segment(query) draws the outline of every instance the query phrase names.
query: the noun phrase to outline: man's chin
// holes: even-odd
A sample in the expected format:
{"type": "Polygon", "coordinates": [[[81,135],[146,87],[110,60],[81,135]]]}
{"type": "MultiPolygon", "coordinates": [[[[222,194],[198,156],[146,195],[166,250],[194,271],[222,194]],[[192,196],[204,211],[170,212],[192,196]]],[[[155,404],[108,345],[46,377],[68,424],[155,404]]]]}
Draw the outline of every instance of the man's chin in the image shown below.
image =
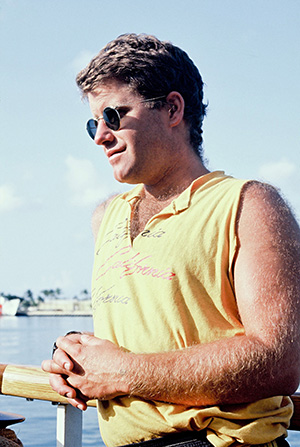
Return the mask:
{"type": "Polygon", "coordinates": [[[120,183],[131,184],[137,184],[141,183],[139,180],[129,175],[122,175],[119,173],[114,172],[114,177],[116,181],[120,183]]]}

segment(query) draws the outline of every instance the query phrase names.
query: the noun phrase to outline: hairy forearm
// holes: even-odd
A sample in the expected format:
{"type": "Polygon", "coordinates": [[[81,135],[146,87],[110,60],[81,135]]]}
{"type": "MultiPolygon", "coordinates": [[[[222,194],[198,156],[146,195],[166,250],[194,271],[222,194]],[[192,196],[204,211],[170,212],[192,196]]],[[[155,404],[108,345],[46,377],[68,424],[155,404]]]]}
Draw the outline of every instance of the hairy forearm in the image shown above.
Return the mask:
{"type": "Polygon", "coordinates": [[[277,337],[239,336],[202,345],[196,344],[188,348],[176,351],[157,353],[134,353],[125,351],[110,341],[83,334],[77,342],[67,337],[61,337],[57,340],[58,350],[54,355],[54,359],[43,362],[43,369],[53,375],[52,386],[59,394],[66,395],[76,389],[86,398],[105,400],[124,395],[132,395],[148,400],[156,400],[178,404],[198,406],[225,404],[245,403],[277,395],[285,395],[293,393],[298,386],[300,365],[299,357],[300,353],[299,340],[291,330],[286,331],[275,325],[277,337]],[[65,358],[73,359],[69,368],[66,365],[65,358]]]}
{"type": "Polygon", "coordinates": [[[224,340],[201,346],[197,345],[180,351],[154,354],[128,354],[126,369],[121,371],[124,379],[128,381],[131,394],[147,399],[151,399],[180,404],[202,406],[218,404],[250,402],[274,395],[288,394],[294,391],[296,381],[291,366],[281,362],[284,356],[279,348],[272,350],[258,339],[244,336],[224,340]]]}

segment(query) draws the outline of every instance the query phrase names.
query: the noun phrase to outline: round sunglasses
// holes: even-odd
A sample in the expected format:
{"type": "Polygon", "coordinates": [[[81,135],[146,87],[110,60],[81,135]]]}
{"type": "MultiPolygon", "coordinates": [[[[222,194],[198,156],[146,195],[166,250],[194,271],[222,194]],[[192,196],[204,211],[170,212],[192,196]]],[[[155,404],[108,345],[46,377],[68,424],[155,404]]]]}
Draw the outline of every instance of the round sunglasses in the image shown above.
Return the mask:
{"type": "MultiPolygon", "coordinates": [[[[103,116],[95,119],[89,119],[86,125],[86,129],[90,137],[94,140],[95,136],[96,136],[97,128],[99,120],[103,119],[107,127],[112,130],[117,131],[120,129],[120,124],[121,118],[118,109],[120,106],[114,108],[112,107],[106,107],[103,111],[103,116]]],[[[142,103],[153,101],[157,101],[161,99],[165,98],[165,96],[158,97],[147,99],[137,102],[142,103]]]]}

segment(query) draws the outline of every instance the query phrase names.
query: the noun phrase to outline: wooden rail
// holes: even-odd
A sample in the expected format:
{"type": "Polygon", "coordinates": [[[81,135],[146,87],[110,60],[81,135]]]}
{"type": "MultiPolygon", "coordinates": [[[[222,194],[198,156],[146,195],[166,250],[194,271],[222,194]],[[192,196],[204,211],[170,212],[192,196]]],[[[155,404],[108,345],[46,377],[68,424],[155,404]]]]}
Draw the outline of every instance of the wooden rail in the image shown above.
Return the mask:
{"type": "MultiPolygon", "coordinates": [[[[43,371],[41,368],[33,366],[9,365],[0,364],[0,394],[13,396],[17,396],[32,399],[36,399],[54,402],[67,405],[68,404],[67,399],[53,391],[49,384],[49,375],[43,371]]],[[[291,397],[294,405],[294,413],[291,421],[290,430],[300,431],[300,393],[296,393],[291,397]]],[[[96,400],[92,400],[88,402],[88,406],[96,406],[96,400]]]]}
{"type": "MultiPolygon", "coordinates": [[[[53,390],[49,384],[49,374],[43,371],[41,368],[33,366],[15,365],[6,365],[0,364],[0,394],[14,396],[23,397],[31,399],[36,399],[60,403],[64,404],[68,404],[67,399],[61,396],[53,390]]],[[[88,402],[88,406],[96,406],[96,400],[92,400],[88,402]]]]}

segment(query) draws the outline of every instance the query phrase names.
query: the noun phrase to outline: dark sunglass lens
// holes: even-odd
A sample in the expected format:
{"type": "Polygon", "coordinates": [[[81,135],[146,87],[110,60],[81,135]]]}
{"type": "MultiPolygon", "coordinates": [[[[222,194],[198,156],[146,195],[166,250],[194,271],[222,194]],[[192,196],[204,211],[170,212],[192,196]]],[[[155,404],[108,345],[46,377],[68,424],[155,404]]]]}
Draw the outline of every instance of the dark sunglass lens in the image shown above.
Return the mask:
{"type": "Polygon", "coordinates": [[[117,130],[120,128],[120,118],[119,114],[117,110],[110,107],[108,107],[104,109],[103,114],[103,118],[107,126],[111,129],[116,131],[117,130]]]}
{"type": "Polygon", "coordinates": [[[92,139],[94,139],[97,131],[97,124],[98,124],[96,120],[92,119],[90,119],[87,123],[86,128],[89,135],[92,139]]]}

